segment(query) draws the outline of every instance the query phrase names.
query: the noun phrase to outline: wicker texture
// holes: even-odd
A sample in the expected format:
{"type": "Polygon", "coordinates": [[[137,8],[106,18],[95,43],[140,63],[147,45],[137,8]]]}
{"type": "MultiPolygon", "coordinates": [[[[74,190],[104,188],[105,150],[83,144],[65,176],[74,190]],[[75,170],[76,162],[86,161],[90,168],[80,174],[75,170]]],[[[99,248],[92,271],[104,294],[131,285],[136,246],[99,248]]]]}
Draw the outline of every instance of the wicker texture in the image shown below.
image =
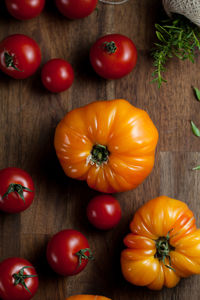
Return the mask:
{"type": "Polygon", "coordinates": [[[194,23],[199,26],[200,26],[200,0],[163,0],[163,5],[165,9],[165,10],[170,17],[171,13],[176,13],[181,14],[183,15],[189,19],[194,23]]]}

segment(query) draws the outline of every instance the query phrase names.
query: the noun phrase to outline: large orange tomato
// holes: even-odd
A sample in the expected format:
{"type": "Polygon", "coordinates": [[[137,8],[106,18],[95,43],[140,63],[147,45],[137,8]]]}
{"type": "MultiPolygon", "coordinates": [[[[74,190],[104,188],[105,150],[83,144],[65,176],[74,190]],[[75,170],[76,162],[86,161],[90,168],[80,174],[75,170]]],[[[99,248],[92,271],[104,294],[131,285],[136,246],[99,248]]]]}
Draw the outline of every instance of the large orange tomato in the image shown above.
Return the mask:
{"type": "Polygon", "coordinates": [[[130,225],[131,233],[125,237],[124,242],[128,249],[123,250],[121,257],[121,262],[122,272],[126,280],[135,285],[146,286],[151,289],[158,290],[165,286],[172,288],[178,283],[181,277],[187,277],[191,275],[200,273],[200,229],[196,229],[195,219],[193,214],[189,209],[186,204],[178,200],[172,199],[165,196],[161,196],[148,202],[137,211],[130,225]]]}
{"type": "Polygon", "coordinates": [[[94,189],[107,193],[121,192],[135,188],[150,174],[154,164],[154,160],[155,150],[158,138],[158,134],[157,130],[146,112],[131,105],[128,101],[119,99],[120,100],[102,101],[94,102],[86,106],[70,111],[57,126],[55,137],[55,149],[60,162],[67,176],[81,180],[86,180],[89,186],[94,189]]]}
{"type": "Polygon", "coordinates": [[[68,298],[65,299],[67,300],[110,300],[112,299],[101,296],[85,295],[75,295],[77,296],[72,296],[68,298]]]}

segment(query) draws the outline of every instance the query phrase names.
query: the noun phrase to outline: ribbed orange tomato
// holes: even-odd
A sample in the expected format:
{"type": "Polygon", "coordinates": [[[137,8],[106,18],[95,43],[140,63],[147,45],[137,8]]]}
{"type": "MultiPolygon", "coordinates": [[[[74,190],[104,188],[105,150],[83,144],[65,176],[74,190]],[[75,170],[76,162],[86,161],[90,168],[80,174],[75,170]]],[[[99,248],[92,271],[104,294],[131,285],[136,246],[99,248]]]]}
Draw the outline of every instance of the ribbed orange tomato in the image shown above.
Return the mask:
{"type": "Polygon", "coordinates": [[[121,262],[122,272],[126,280],[135,285],[146,286],[151,289],[158,290],[164,286],[171,288],[177,285],[181,277],[187,277],[193,274],[200,274],[200,229],[196,229],[195,219],[193,213],[189,209],[186,204],[178,200],[172,199],[165,196],[161,196],[148,202],[137,211],[130,225],[131,233],[125,237],[124,242],[128,249],[123,250],[121,257],[121,262]]]}
{"type": "Polygon", "coordinates": [[[119,100],[103,101],[94,102],[86,106],[73,110],[66,115],[57,127],[55,135],[55,149],[60,162],[67,176],[81,180],[86,180],[89,186],[92,188],[105,193],[121,192],[135,188],[150,174],[154,164],[154,158],[158,137],[158,133],[153,123],[146,112],[133,106],[127,100],[117,99],[119,100]]]}
{"type": "Polygon", "coordinates": [[[72,296],[68,298],[65,299],[67,300],[110,300],[112,299],[101,296],[85,295],[75,295],[77,296],[72,296]]]}

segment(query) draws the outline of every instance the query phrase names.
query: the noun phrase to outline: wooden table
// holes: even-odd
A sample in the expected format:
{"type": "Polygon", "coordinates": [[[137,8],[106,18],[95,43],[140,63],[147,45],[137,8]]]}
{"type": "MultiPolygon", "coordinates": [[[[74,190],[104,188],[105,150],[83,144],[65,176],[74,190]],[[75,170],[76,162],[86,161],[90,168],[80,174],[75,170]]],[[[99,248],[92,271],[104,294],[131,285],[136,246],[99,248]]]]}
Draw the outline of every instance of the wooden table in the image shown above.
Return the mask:
{"type": "Polygon", "coordinates": [[[42,15],[32,21],[20,22],[8,15],[2,2],[0,4],[0,40],[12,33],[24,33],[34,38],[41,46],[44,62],[51,58],[60,57],[69,60],[74,67],[76,77],[72,88],[58,95],[50,94],[42,87],[40,79],[40,70],[28,80],[16,81],[0,73],[0,168],[11,166],[21,167],[32,174],[36,188],[36,195],[34,203],[27,211],[17,215],[0,214],[0,260],[13,256],[21,256],[31,261],[36,267],[40,275],[40,288],[34,300],[62,300],[67,296],[80,293],[103,294],[115,300],[160,299],[199,299],[200,275],[183,280],[175,289],[165,289],[159,292],[155,292],[132,286],[123,279],[120,270],[120,253],[123,246],[123,238],[129,230],[128,225],[135,211],[146,201],[163,194],[185,201],[194,212],[199,226],[200,196],[200,172],[190,169],[200,163],[200,141],[192,134],[189,121],[191,119],[200,127],[199,111],[200,105],[194,98],[191,85],[200,86],[199,57],[194,64],[175,60],[169,63],[166,75],[168,83],[159,90],[155,84],[150,84],[152,69],[152,60],[149,54],[154,38],[154,24],[161,6],[161,0],[131,0],[126,4],[119,6],[104,5],[99,3],[97,12],[82,20],[70,21],[60,15],[51,1],[47,0],[47,5],[42,15]],[[53,142],[55,127],[67,111],[99,99],[112,99],[121,97],[126,99],[136,106],[145,109],[157,126],[160,135],[154,170],[145,182],[135,190],[116,195],[123,209],[123,217],[119,226],[113,230],[105,233],[93,229],[88,223],[85,212],[86,206],[91,197],[97,193],[89,189],[84,183],[69,179],[64,174],[59,164],[54,151],[53,142]],[[138,51],[138,60],[137,67],[129,76],[117,81],[106,81],[95,75],[88,61],[89,48],[97,38],[107,33],[121,33],[130,37],[136,44],[138,51]],[[65,228],[74,228],[84,233],[88,238],[95,255],[95,261],[88,264],[87,268],[79,275],[67,278],[60,277],[51,271],[46,262],[45,255],[46,244],[53,234],[65,228]]]}

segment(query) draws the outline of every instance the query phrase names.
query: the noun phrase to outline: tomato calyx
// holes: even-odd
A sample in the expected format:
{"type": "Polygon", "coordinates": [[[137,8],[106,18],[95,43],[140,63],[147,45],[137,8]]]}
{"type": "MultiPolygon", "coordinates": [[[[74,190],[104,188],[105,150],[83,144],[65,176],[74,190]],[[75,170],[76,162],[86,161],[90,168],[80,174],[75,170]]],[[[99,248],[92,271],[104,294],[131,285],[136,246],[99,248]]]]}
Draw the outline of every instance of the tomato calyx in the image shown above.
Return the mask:
{"type": "Polygon", "coordinates": [[[97,168],[98,167],[108,162],[108,160],[110,153],[106,146],[99,144],[95,144],[97,145],[94,145],[91,151],[91,153],[87,158],[87,163],[90,163],[92,165],[96,164],[97,168]]]}
{"type": "Polygon", "coordinates": [[[26,266],[22,268],[21,268],[19,272],[17,273],[15,273],[12,275],[15,280],[14,283],[15,286],[19,284],[21,284],[29,293],[29,294],[33,295],[32,294],[28,288],[25,282],[25,279],[28,278],[38,277],[38,275],[25,275],[24,273],[24,269],[30,268],[34,268],[31,266],[26,266]]]}
{"type": "Polygon", "coordinates": [[[175,249],[172,245],[171,247],[169,240],[170,238],[169,231],[166,237],[160,237],[155,241],[156,245],[156,250],[155,258],[157,258],[161,261],[162,261],[165,266],[170,269],[174,271],[175,271],[171,266],[171,262],[170,251],[176,250],[175,249]],[[169,261],[169,265],[165,264],[165,261],[166,257],[169,261]]]}
{"type": "Polygon", "coordinates": [[[110,41],[112,42],[104,42],[104,44],[103,42],[104,48],[106,51],[107,52],[110,54],[112,54],[116,52],[117,48],[117,47],[114,41],[110,41]]]}
{"type": "Polygon", "coordinates": [[[24,195],[24,191],[34,192],[28,188],[25,187],[20,184],[12,183],[9,185],[7,192],[1,197],[3,198],[7,197],[10,193],[15,192],[16,192],[23,201],[25,203],[24,195]]]}
{"type": "Polygon", "coordinates": [[[77,268],[79,268],[82,262],[82,259],[89,260],[94,260],[94,257],[90,248],[84,248],[86,249],[82,249],[76,253],[74,254],[77,256],[78,256],[79,263],[77,268]],[[84,253],[89,252],[89,255],[87,255],[84,253]]]}
{"type": "Polygon", "coordinates": [[[16,66],[14,62],[14,56],[9,54],[10,53],[6,52],[4,53],[5,63],[7,68],[11,67],[15,69],[17,71],[21,72],[16,66]]]}

